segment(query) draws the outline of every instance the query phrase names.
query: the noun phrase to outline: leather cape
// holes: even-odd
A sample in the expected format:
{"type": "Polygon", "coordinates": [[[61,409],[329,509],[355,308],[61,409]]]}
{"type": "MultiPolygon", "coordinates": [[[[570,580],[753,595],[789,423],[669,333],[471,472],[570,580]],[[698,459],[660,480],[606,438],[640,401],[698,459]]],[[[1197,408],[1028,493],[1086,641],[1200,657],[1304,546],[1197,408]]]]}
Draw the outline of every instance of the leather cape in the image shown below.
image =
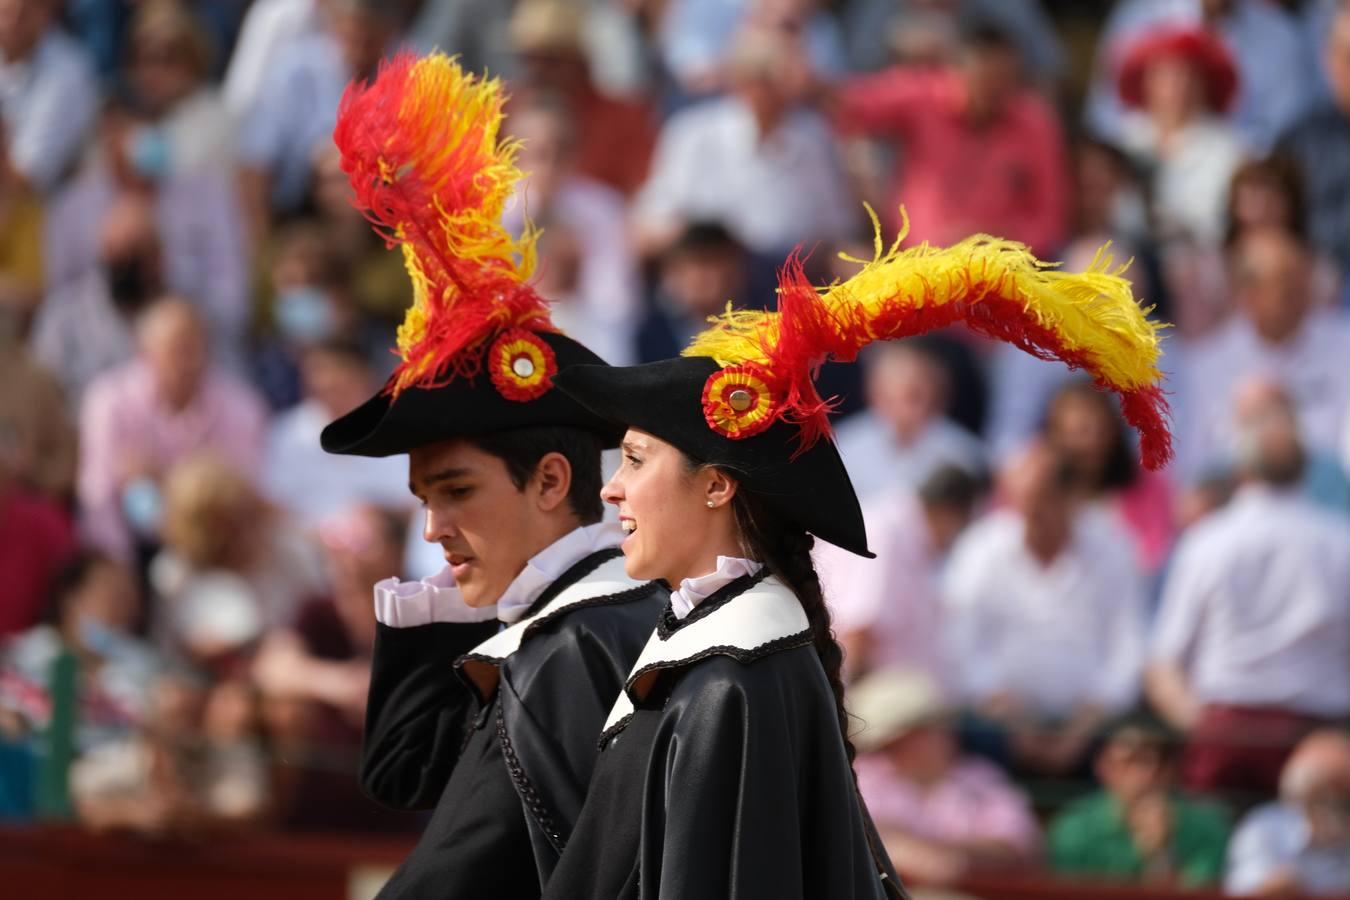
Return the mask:
{"type": "Polygon", "coordinates": [[[538,896],[566,844],[583,802],[598,751],[597,740],[608,710],[653,628],[667,596],[658,583],[637,583],[626,577],[620,551],[604,549],[578,562],[539,596],[523,620],[498,633],[499,623],[458,624],[440,623],[404,629],[378,627],[361,772],[362,788],[380,803],[402,809],[435,809],[427,833],[381,896],[449,898],[495,896],[538,896]],[[462,814],[482,816],[482,809],[463,810],[465,804],[501,803],[501,794],[483,786],[508,779],[519,805],[467,830],[450,823],[462,814]],[[490,876],[515,886],[495,894],[483,880],[490,876]],[[522,859],[506,845],[530,848],[522,859]],[[463,834],[465,839],[446,841],[446,834],[463,834]],[[522,867],[538,877],[521,879],[522,867]],[[528,842],[515,836],[528,831],[528,842]]]}
{"type": "Polygon", "coordinates": [[[870,900],[905,896],[860,799],[839,730],[834,697],[813,646],[810,627],[795,597],[777,579],[746,576],[728,584],[680,621],[667,608],[610,715],[590,793],[568,849],[545,890],[544,898],[602,900],[757,900],[764,897],[870,900]]]}

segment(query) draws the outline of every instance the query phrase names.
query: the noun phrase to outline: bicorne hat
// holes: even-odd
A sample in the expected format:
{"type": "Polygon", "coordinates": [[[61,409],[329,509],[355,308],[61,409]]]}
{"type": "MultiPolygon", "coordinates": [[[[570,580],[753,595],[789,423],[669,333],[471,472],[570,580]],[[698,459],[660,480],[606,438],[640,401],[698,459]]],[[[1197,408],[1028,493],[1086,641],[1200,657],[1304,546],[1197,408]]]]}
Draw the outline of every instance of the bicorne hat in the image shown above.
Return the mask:
{"type": "Polygon", "coordinates": [[[598,356],[559,332],[550,319],[548,303],[533,287],[536,233],[528,226],[520,238],[508,233],[502,222],[503,210],[522,174],[515,164],[517,143],[499,138],[504,96],[499,81],[467,75],[451,58],[435,52],[422,58],[402,53],[383,65],[373,83],[352,82],[341,100],[334,136],[359,206],[388,245],[401,248],[415,295],[396,339],[400,361],[388,382],[367,402],[325,427],[320,439],[325,451],[340,454],[387,456],[446,439],[528,426],[565,425],[592,430],[611,447],[617,440],[616,428],[556,389],[553,378],[573,364],[604,365],[598,356]]]}
{"type": "Polygon", "coordinates": [[[1092,374],[1098,386],[1119,393],[1125,418],[1140,431],[1142,461],[1149,469],[1163,466],[1172,454],[1165,399],[1160,386],[1158,328],[1134,300],[1129,283],[1102,251],[1087,272],[1070,275],[1036,259],[1024,245],[979,234],[946,249],[922,245],[901,251],[902,236],[886,251],[878,235],[875,255],[850,279],[819,289],[809,283],[795,254],[781,272],[776,311],[731,310],[710,320],[712,326],[696,337],[681,358],[628,367],[574,366],[558,376],[559,388],[600,417],[649,432],[701,463],[724,467],[776,513],[803,530],[858,555],[870,556],[858,499],[833,442],[828,416],[832,403],[818,395],[813,379],[825,360],[850,361],[870,342],[909,337],[963,320],[975,332],[1006,341],[1042,358],[1059,360],[1092,374]]]}

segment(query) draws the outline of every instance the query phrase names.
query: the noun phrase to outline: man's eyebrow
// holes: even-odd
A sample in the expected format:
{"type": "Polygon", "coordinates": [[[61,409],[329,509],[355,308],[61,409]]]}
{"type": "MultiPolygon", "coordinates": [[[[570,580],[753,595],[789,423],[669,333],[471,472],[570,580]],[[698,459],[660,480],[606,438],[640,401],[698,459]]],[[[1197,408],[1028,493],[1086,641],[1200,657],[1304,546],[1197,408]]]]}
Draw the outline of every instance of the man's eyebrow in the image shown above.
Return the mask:
{"type": "MultiPolygon", "coordinates": [[[[428,488],[441,482],[467,476],[472,474],[472,469],[464,467],[451,467],[431,473],[422,479],[423,486],[428,488]]],[[[409,491],[415,495],[419,493],[416,484],[409,482],[409,491]]]]}

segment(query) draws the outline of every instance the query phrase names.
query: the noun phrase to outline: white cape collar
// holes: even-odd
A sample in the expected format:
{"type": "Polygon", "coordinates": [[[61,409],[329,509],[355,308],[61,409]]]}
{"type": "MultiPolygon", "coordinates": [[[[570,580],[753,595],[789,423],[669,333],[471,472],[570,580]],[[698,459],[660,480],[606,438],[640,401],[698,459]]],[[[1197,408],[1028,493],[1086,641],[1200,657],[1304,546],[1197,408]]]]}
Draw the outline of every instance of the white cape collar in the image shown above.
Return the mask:
{"type": "Polygon", "coordinates": [[[795,594],[774,576],[768,576],[739,595],[708,610],[705,614],[683,620],[677,629],[664,635],[659,628],[650,638],[628,676],[624,690],[617,699],[605,724],[602,742],[623,727],[633,712],[635,702],[644,698],[660,670],[684,667],[712,655],[726,655],[744,662],[810,639],[810,623],[795,594]]]}

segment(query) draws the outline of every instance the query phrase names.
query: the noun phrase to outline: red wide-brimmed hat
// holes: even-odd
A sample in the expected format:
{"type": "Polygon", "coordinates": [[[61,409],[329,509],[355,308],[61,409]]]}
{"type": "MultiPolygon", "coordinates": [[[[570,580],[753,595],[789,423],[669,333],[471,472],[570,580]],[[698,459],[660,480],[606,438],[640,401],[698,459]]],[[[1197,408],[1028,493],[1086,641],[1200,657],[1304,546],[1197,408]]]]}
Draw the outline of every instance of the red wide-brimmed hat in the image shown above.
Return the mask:
{"type": "Polygon", "coordinates": [[[1143,105],[1143,88],[1144,74],[1149,64],[1158,59],[1169,56],[1181,57],[1191,61],[1203,73],[1209,105],[1217,112],[1227,112],[1235,96],[1239,82],[1238,72],[1232,55],[1219,38],[1208,32],[1195,28],[1167,28],[1148,32],[1129,46],[1123,56],[1119,72],[1118,88],[1123,102],[1132,108],[1143,105]]]}

